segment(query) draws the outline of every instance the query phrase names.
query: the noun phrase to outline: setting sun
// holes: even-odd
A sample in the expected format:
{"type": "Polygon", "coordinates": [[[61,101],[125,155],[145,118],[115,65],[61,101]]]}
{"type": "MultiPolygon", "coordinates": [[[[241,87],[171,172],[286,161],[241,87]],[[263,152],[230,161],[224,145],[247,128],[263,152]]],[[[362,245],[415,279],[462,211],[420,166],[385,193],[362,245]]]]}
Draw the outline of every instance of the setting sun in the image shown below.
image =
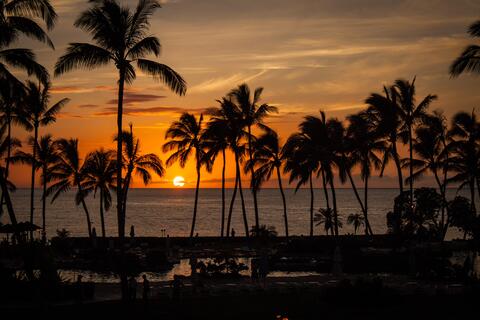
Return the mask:
{"type": "Polygon", "coordinates": [[[183,187],[185,185],[185,181],[184,177],[180,176],[176,176],[173,180],[173,185],[177,187],[183,187]]]}

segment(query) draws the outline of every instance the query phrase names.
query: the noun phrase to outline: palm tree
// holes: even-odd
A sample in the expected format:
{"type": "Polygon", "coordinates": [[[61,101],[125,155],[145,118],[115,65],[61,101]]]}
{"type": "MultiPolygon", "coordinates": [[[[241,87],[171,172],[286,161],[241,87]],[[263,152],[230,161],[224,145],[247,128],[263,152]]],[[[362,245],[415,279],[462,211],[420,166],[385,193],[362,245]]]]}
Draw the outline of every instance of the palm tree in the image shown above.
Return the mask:
{"type": "Polygon", "coordinates": [[[58,76],[74,69],[80,68],[89,70],[113,63],[118,70],[118,78],[117,147],[117,205],[118,231],[120,239],[124,239],[125,229],[125,218],[122,203],[123,198],[121,185],[123,164],[122,157],[122,130],[124,87],[126,83],[131,85],[136,77],[136,72],[133,64],[135,61],[139,70],[157,80],[161,81],[177,94],[184,95],[186,91],[186,84],[182,77],[168,66],[145,58],[147,56],[152,54],[157,58],[160,53],[160,43],[157,37],[147,35],[150,27],[150,18],[160,6],[159,2],[155,0],[139,0],[135,11],[123,6],[116,0],[91,1],[92,7],[80,14],[74,25],[90,34],[96,44],[84,43],[70,43],[65,54],[59,58],[55,66],[55,75],[58,76]]]}
{"type": "MultiPolygon", "coordinates": [[[[459,57],[455,59],[455,60],[450,67],[450,74],[452,77],[456,77],[465,72],[480,73],[480,45],[468,45],[464,50],[459,57]]],[[[469,26],[468,32],[470,36],[476,38],[480,37],[480,19],[469,26]]]]}
{"type": "Polygon", "coordinates": [[[285,234],[288,239],[288,221],[286,200],[283,188],[280,170],[285,159],[282,153],[278,135],[275,131],[269,129],[253,143],[254,151],[252,160],[247,161],[245,168],[247,170],[251,170],[251,166],[255,167],[253,183],[252,189],[259,190],[262,184],[270,179],[271,175],[275,172],[276,173],[280,192],[282,198],[284,213],[284,218],[285,234]]]}
{"type": "MultiPolygon", "coordinates": [[[[385,145],[384,140],[378,137],[375,124],[371,119],[372,118],[368,112],[362,112],[360,113],[348,116],[349,124],[346,135],[348,155],[348,161],[352,168],[356,164],[360,164],[360,169],[361,177],[364,182],[364,199],[363,204],[357,196],[363,211],[365,226],[365,235],[373,234],[368,217],[368,182],[373,168],[380,169],[382,161],[377,155],[385,149],[385,145]]],[[[354,180],[351,179],[352,185],[354,180]]]]}
{"type": "MultiPolygon", "coordinates": [[[[437,99],[436,95],[427,94],[420,103],[416,104],[416,98],[415,77],[412,82],[400,79],[395,81],[395,89],[397,92],[399,104],[399,114],[402,122],[400,130],[401,132],[401,137],[404,143],[409,143],[409,155],[410,161],[409,172],[409,176],[413,176],[413,130],[415,125],[425,119],[427,109],[433,101],[437,99]]],[[[409,179],[411,205],[413,205],[413,179],[409,179]]]]}
{"type": "MultiPolygon", "coordinates": [[[[20,124],[29,131],[34,131],[32,147],[32,158],[37,160],[38,131],[40,126],[46,126],[56,121],[56,116],[61,109],[69,102],[69,99],[65,98],[57,102],[51,106],[49,106],[50,100],[50,95],[51,83],[45,83],[42,88],[41,84],[37,85],[31,81],[27,81],[26,88],[26,94],[21,106],[17,112],[20,124]]],[[[34,213],[34,201],[35,179],[36,166],[32,164],[31,175],[30,211],[30,223],[33,223],[34,213]]],[[[31,231],[30,235],[32,238],[33,234],[31,231]]]]}
{"type": "Polygon", "coordinates": [[[191,155],[194,154],[197,177],[192,223],[190,234],[190,238],[194,236],[196,218],[197,214],[198,194],[200,183],[200,174],[202,165],[206,164],[206,156],[203,136],[203,115],[200,115],[198,120],[193,114],[187,113],[183,113],[178,121],[173,122],[170,126],[165,135],[165,139],[171,139],[163,145],[163,151],[165,152],[174,151],[167,160],[167,166],[170,166],[177,161],[183,169],[191,155]]]}
{"type": "Polygon", "coordinates": [[[325,232],[328,236],[329,231],[331,235],[336,235],[335,230],[334,232],[335,226],[336,223],[340,229],[343,225],[343,224],[341,220],[337,218],[337,222],[335,222],[334,213],[332,209],[327,209],[321,208],[318,213],[315,213],[314,221],[316,222],[316,226],[318,226],[323,225],[324,227],[325,232]]]}
{"type": "MultiPolygon", "coordinates": [[[[440,225],[441,230],[445,230],[445,218],[446,190],[449,156],[449,151],[447,147],[447,127],[445,123],[445,119],[443,115],[439,113],[434,113],[426,118],[425,123],[415,130],[415,136],[413,148],[418,157],[413,159],[414,175],[408,177],[407,182],[411,179],[418,179],[428,172],[432,173],[438,186],[441,195],[443,199],[441,220],[440,225]]],[[[405,159],[404,166],[410,166],[409,159],[405,159]]]]}
{"type": "Polygon", "coordinates": [[[110,209],[112,201],[110,190],[115,190],[116,172],[115,151],[105,150],[102,148],[87,155],[83,171],[84,177],[81,182],[81,185],[83,192],[78,194],[84,197],[93,192],[94,198],[99,191],[99,203],[102,234],[102,238],[106,238],[104,211],[108,211],[110,209]]]}
{"type": "Polygon", "coordinates": [[[480,140],[480,123],[477,119],[476,115],[473,110],[472,113],[460,112],[454,115],[452,122],[450,133],[451,141],[447,147],[453,155],[449,157],[448,166],[455,174],[447,180],[450,182],[455,182],[460,183],[459,190],[468,185],[470,192],[471,210],[476,213],[475,198],[475,185],[480,175],[479,168],[480,148],[479,144],[480,140]]]}
{"type": "MultiPolygon", "coordinates": [[[[252,134],[251,130],[254,125],[262,129],[266,127],[264,124],[264,120],[270,113],[277,112],[277,108],[266,104],[258,105],[264,88],[256,88],[252,97],[250,89],[246,83],[245,83],[232,90],[229,94],[233,99],[241,110],[243,118],[243,125],[247,128],[248,134],[248,148],[249,160],[252,161],[253,153],[252,134]]],[[[258,203],[256,194],[257,190],[252,187],[252,193],[254,202],[255,218],[255,227],[258,228],[260,224],[259,223],[258,203]]],[[[250,172],[251,176],[251,180],[253,180],[254,176],[253,168],[252,167],[250,172]]]]}
{"type": "Polygon", "coordinates": [[[60,159],[54,170],[52,170],[51,175],[57,182],[53,183],[47,190],[47,195],[53,194],[51,202],[53,203],[60,195],[68,191],[72,188],[77,188],[77,193],[75,199],[77,205],[81,204],[85,213],[89,237],[92,237],[91,221],[89,212],[85,202],[83,194],[84,192],[81,183],[85,176],[85,169],[79,154],[78,147],[78,139],[61,139],[56,142],[56,146],[58,150],[60,159]]]}
{"type": "Polygon", "coordinates": [[[123,131],[123,162],[125,165],[127,170],[124,184],[122,194],[124,198],[123,203],[124,216],[126,217],[126,206],[128,193],[134,174],[142,178],[144,184],[147,185],[151,182],[152,178],[150,171],[152,171],[160,177],[164,176],[165,170],[162,161],[156,154],[152,153],[142,155],[140,152],[140,140],[133,135],[133,127],[130,123],[130,131],[123,131]]]}
{"type": "MultiPolygon", "coordinates": [[[[238,105],[235,104],[230,97],[224,97],[216,102],[220,103],[220,107],[211,109],[208,111],[211,117],[209,124],[209,127],[223,135],[226,140],[226,144],[231,150],[235,157],[235,183],[230,203],[228,217],[227,216],[226,235],[230,236],[230,229],[232,214],[237,192],[238,190],[240,195],[243,221],[245,232],[245,236],[249,238],[249,231],[244,199],[243,194],[240,166],[240,162],[243,161],[246,149],[243,142],[248,134],[244,129],[242,112],[238,105]]],[[[207,145],[208,148],[210,144],[208,141],[209,134],[207,131],[205,134],[207,145]]]]}
{"type": "Polygon", "coordinates": [[[45,68],[36,62],[34,53],[31,50],[22,48],[9,48],[12,44],[19,40],[20,36],[25,36],[39,41],[45,43],[53,49],[54,47],[52,42],[46,33],[36,21],[36,18],[43,20],[50,31],[53,28],[57,19],[57,15],[49,0],[2,0],[0,6],[0,79],[5,79],[18,85],[20,84],[15,75],[10,71],[8,67],[12,67],[21,69],[25,71],[30,75],[35,75],[40,81],[45,82],[48,80],[48,74],[45,68]]]}
{"type": "Polygon", "coordinates": [[[2,198],[5,202],[9,216],[11,224],[16,226],[17,220],[13,208],[10,197],[9,192],[14,190],[15,186],[7,179],[6,170],[7,165],[10,157],[9,152],[21,147],[21,144],[19,140],[8,136],[7,129],[5,125],[0,125],[0,159],[4,159],[5,165],[0,165],[0,185],[2,192],[2,198]]]}
{"type": "Polygon", "coordinates": [[[347,224],[352,225],[353,225],[354,229],[354,234],[356,235],[359,228],[365,224],[365,219],[363,215],[361,214],[355,213],[353,213],[349,215],[347,219],[347,224]]]}
{"type": "Polygon", "coordinates": [[[40,137],[39,141],[35,141],[33,137],[30,137],[29,143],[32,147],[32,149],[36,150],[35,155],[32,153],[27,153],[20,151],[16,153],[12,160],[14,162],[18,162],[18,161],[29,164],[37,170],[41,169],[42,201],[42,240],[46,242],[46,209],[47,187],[48,183],[53,180],[53,174],[60,159],[59,156],[56,142],[53,140],[51,135],[47,134],[47,135],[40,137]]]}
{"type": "Polygon", "coordinates": [[[221,221],[220,236],[224,238],[225,230],[225,212],[226,208],[225,199],[225,187],[226,157],[226,151],[228,147],[227,132],[228,134],[228,125],[224,119],[214,118],[222,112],[219,108],[212,108],[207,110],[207,114],[211,115],[212,119],[208,123],[204,133],[205,141],[205,146],[208,151],[206,155],[210,160],[210,163],[214,163],[219,153],[221,153],[223,165],[222,166],[222,198],[221,221]]]}
{"type": "Polygon", "coordinates": [[[372,120],[375,124],[378,135],[386,138],[386,145],[383,154],[382,166],[380,173],[380,177],[383,177],[384,171],[390,159],[393,159],[396,167],[399,186],[399,193],[403,194],[403,181],[402,168],[399,154],[397,148],[401,123],[397,92],[394,87],[384,87],[384,91],[383,95],[378,93],[373,93],[364,101],[368,106],[367,112],[371,115],[372,120]]]}

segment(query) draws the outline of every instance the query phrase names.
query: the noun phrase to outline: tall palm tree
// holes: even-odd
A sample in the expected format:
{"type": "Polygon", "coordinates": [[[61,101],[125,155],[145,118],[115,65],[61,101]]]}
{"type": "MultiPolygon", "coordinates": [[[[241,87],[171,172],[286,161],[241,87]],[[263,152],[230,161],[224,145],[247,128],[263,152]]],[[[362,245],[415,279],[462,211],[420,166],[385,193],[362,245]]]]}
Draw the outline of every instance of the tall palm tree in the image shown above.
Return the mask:
{"type": "MultiPolygon", "coordinates": [[[[226,235],[230,236],[230,229],[232,214],[237,192],[238,190],[240,195],[243,222],[245,230],[245,236],[249,238],[249,229],[244,200],[240,167],[240,162],[243,161],[246,149],[243,142],[246,138],[248,134],[245,130],[245,126],[243,124],[243,118],[242,111],[238,105],[234,103],[230,97],[223,97],[222,99],[217,101],[220,106],[209,110],[209,114],[211,118],[208,126],[221,134],[223,134],[226,140],[226,144],[233,153],[235,158],[235,182],[231,200],[230,202],[226,228],[226,235]]],[[[210,135],[206,131],[205,138],[206,136],[207,147],[209,147],[208,136],[210,135]]]]}
{"type": "Polygon", "coordinates": [[[479,165],[480,151],[480,124],[473,110],[472,113],[460,112],[454,115],[452,122],[451,129],[449,133],[451,140],[447,148],[453,153],[448,162],[449,168],[454,172],[454,176],[450,177],[447,181],[460,183],[459,190],[468,185],[470,192],[470,198],[472,211],[476,213],[475,198],[475,185],[480,175],[479,165]]]}
{"type": "Polygon", "coordinates": [[[194,114],[187,113],[183,113],[178,121],[173,122],[165,134],[165,139],[171,139],[163,145],[163,151],[165,152],[174,151],[167,160],[167,167],[178,161],[181,167],[184,168],[191,155],[194,155],[195,159],[195,164],[197,176],[193,214],[190,237],[194,235],[197,213],[198,195],[200,183],[201,166],[205,164],[206,156],[203,136],[203,114],[197,119],[194,114]]]}
{"type": "Polygon", "coordinates": [[[32,153],[27,153],[22,151],[16,152],[12,160],[14,162],[18,162],[18,161],[29,164],[37,170],[41,170],[42,201],[42,240],[46,242],[46,209],[47,187],[48,183],[53,180],[53,174],[60,159],[59,156],[56,143],[53,139],[51,135],[48,134],[43,136],[36,142],[33,137],[30,137],[29,144],[36,150],[35,155],[32,153]],[[33,147],[34,143],[37,146],[33,147]]]}
{"type": "MultiPolygon", "coordinates": [[[[427,110],[431,103],[437,99],[437,96],[430,94],[423,98],[421,102],[417,104],[416,101],[416,96],[415,77],[412,82],[401,79],[395,81],[395,90],[397,91],[399,104],[399,113],[402,123],[400,131],[403,142],[409,144],[409,155],[410,161],[409,172],[409,176],[413,176],[413,132],[414,126],[425,119],[427,110]]],[[[413,190],[413,179],[409,179],[410,194],[410,198],[413,203],[413,190]]]]}
{"type": "MultiPolygon", "coordinates": [[[[252,133],[252,127],[255,126],[265,129],[264,120],[270,113],[277,112],[277,108],[264,103],[264,104],[259,105],[263,88],[256,88],[252,97],[250,89],[246,83],[240,85],[229,93],[229,96],[236,102],[242,113],[243,119],[243,125],[247,128],[248,134],[248,148],[249,160],[252,161],[253,154],[252,133]]],[[[252,188],[252,193],[254,202],[255,218],[255,227],[257,228],[260,226],[259,221],[258,204],[256,192],[257,194],[256,188],[252,188]]],[[[252,167],[250,172],[251,176],[251,180],[253,180],[254,176],[253,168],[252,167]]]]}
{"type": "Polygon", "coordinates": [[[151,17],[160,6],[159,2],[155,0],[139,0],[135,11],[123,6],[116,0],[97,0],[92,2],[92,7],[80,14],[74,25],[90,34],[95,44],[85,43],[70,43],[65,54],[59,58],[55,66],[55,75],[57,76],[78,68],[90,70],[113,63],[118,71],[117,151],[117,212],[119,237],[123,240],[125,233],[125,219],[123,207],[122,183],[121,185],[123,164],[122,157],[122,130],[124,88],[125,84],[132,84],[136,77],[136,73],[133,63],[136,62],[137,68],[142,72],[164,83],[177,94],[184,95],[186,91],[186,84],[182,77],[168,66],[145,58],[149,55],[160,56],[160,43],[157,37],[148,35],[151,17]]]}
{"type": "MultiPolygon", "coordinates": [[[[408,177],[407,182],[411,179],[418,179],[428,172],[433,174],[443,200],[440,225],[440,230],[445,230],[445,206],[447,202],[446,195],[447,178],[449,157],[449,151],[447,147],[447,127],[445,123],[445,119],[441,113],[434,113],[426,118],[425,123],[415,130],[415,136],[413,148],[418,157],[413,159],[414,175],[408,177]]],[[[405,159],[404,166],[410,166],[409,159],[405,159]]]]}
{"type": "MultiPolygon", "coordinates": [[[[465,72],[480,73],[480,45],[468,45],[464,50],[459,57],[454,60],[450,67],[450,74],[452,77],[456,77],[465,72]]],[[[480,37],[480,19],[469,26],[468,32],[471,37],[478,38],[480,37]]]]}
{"type": "Polygon", "coordinates": [[[260,190],[261,185],[266,181],[268,181],[274,172],[276,173],[278,182],[279,190],[282,198],[284,217],[285,234],[287,238],[289,237],[288,226],[287,206],[285,194],[283,188],[280,170],[285,160],[285,158],[282,153],[282,147],[281,147],[278,135],[275,131],[269,129],[261,136],[256,139],[254,143],[254,151],[252,160],[247,161],[245,168],[250,171],[252,166],[255,168],[254,173],[254,178],[251,183],[254,183],[253,189],[260,190]]]}
{"type": "Polygon", "coordinates": [[[47,195],[53,194],[51,202],[53,203],[60,195],[76,187],[77,191],[75,199],[76,205],[82,205],[86,218],[88,233],[89,237],[92,237],[92,232],[90,215],[83,194],[84,192],[81,183],[85,176],[85,168],[80,157],[78,147],[78,139],[61,139],[56,142],[59,154],[59,162],[51,173],[52,179],[58,180],[47,188],[47,195]]]}
{"type": "Polygon", "coordinates": [[[123,131],[123,162],[126,168],[125,181],[122,194],[124,198],[123,203],[124,216],[126,217],[126,206],[128,193],[134,174],[142,178],[144,184],[147,185],[152,181],[152,174],[149,172],[152,171],[161,178],[164,175],[165,171],[162,161],[156,154],[152,153],[141,155],[140,140],[134,136],[132,123],[130,125],[130,131],[123,131]]]}
{"type": "Polygon", "coordinates": [[[102,238],[106,238],[104,211],[108,211],[110,209],[112,201],[110,190],[115,190],[116,170],[115,151],[109,150],[105,150],[102,148],[87,155],[85,162],[84,175],[81,185],[83,192],[78,194],[84,197],[93,192],[94,198],[99,191],[99,205],[101,224],[102,238]]]}
{"type": "Polygon", "coordinates": [[[226,179],[225,175],[226,171],[226,151],[228,147],[227,132],[228,134],[228,125],[224,119],[214,118],[222,112],[219,108],[212,108],[207,110],[207,114],[211,115],[212,117],[208,123],[204,133],[205,139],[205,146],[208,150],[206,156],[210,159],[210,163],[214,163],[217,157],[221,152],[222,156],[222,196],[221,219],[220,236],[224,238],[225,230],[225,216],[226,210],[225,195],[225,183],[226,179]]]}
{"type": "Polygon", "coordinates": [[[32,50],[21,48],[11,48],[9,47],[19,39],[21,35],[45,43],[53,49],[54,47],[52,42],[46,33],[36,21],[37,18],[44,21],[49,31],[53,28],[57,19],[57,15],[49,0],[2,0],[0,3],[0,79],[6,79],[11,82],[16,82],[19,86],[19,81],[16,77],[9,69],[9,67],[17,68],[26,71],[29,75],[33,75],[43,82],[48,81],[48,74],[45,68],[36,62],[35,55],[32,50]]]}
{"type": "Polygon", "coordinates": [[[16,225],[17,221],[10,197],[9,192],[14,190],[15,186],[7,179],[6,170],[7,165],[10,157],[9,152],[21,147],[21,142],[17,139],[13,138],[7,134],[7,127],[4,125],[0,125],[0,160],[3,160],[5,163],[0,165],[0,185],[2,192],[2,198],[6,205],[10,221],[12,225],[16,225]]]}
{"type": "Polygon", "coordinates": [[[380,169],[382,161],[377,155],[385,149],[385,144],[383,139],[379,138],[376,129],[375,123],[371,119],[371,115],[367,112],[363,112],[348,116],[349,124],[346,137],[349,145],[347,148],[349,150],[348,157],[349,162],[353,167],[356,163],[360,165],[360,169],[361,177],[364,182],[364,196],[363,207],[361,200],[360,203],[364,213],[365,235],[373,234],[368,217],[368,182],[372,173],[372,169],[380,169]]]}
{"type": "Polygon", "coordinates": [[[403,182],[402,167],[399,154],[397,148],[397,143],[399,139],[400,128],[401,124],[400,113],[398,102],[398,94],[394,87],[388,87],[384,86],[383,95],[378,93],[373,93],[364,101],[368,106],[367,110],[376,126],[378,135],[386,138],[386,145],[383,153],[382,166],[380,172],[380,177],[382,177],[385,169],[390,159],[393,159],[397,171],[397,175],[399,186],[399,193],[403,194],[403,182]]]}
{"type": "MultiPolygon", "coordinates": [[[[39,83],[38,85],[31,81],[27,81],[26,88],[26,94],[21,106],[17,112],[20,124],[29,131],[34,131],[32,147],[32,158],[37,160],[38,131],[40,126],[46,126],[56,121],[56,116],[60,111],[70,100],[67,98],[62,99],[54,104],[50,106],[50,94],[51,84],[46,82],[43,86],[39,83]]],[[[34,202],[35,180],[35,165],[32,164],[31,175],[30,209],[30,222],[33,223],[34,215],[34,202]]],[[[33,234],[31,231],[30,235],[32,238],[33,234]]]]}

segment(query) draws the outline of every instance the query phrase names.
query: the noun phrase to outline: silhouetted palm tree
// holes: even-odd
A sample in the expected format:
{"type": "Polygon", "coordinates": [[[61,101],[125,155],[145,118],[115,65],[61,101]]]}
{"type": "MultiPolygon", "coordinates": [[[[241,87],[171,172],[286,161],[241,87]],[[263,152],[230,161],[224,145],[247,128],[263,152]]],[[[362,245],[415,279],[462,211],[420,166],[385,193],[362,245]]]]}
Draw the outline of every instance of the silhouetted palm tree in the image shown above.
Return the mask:
{"type": "Polygon", "coordinates": [[[372,120],[375,124],[377,133],[381,136],[385,136],[387,144],[383,152],[382,166],[380,173],[381,178],[390,159],[393,159],[396,167],[399,186],[399,193],[403,194],[403,181],[402,168],[399,154],[397,148],[401,124],[398,96],[397,92],[394,87],[384,87],[384,94],[373,93],[364,101],[368,106],[368,113],[372,116],[372,120]]]}
{"type": "Polygon", "coordinates": [[[222,155],[222,196],[221,221],[220,236],[223,237],[225,233],[225,212],[226,208],[225,199],[225,183],[226,179],[225,175],[226,169],[226,152],[228,145],[227,135],[229,129],[225,119],[221,118],[221,110],[218,108],[212,108],[207,110],[207,114],[211,115],[212,119],[208,123],[204,134],[205,140],[205,146],[208,151],[206,155],[212,165],[220,152],[222,155]],[[215,117],[220,116],[220,119],[215,117]]]}
{"type": "Polygon", "coordinates": [[[130,131],[123,131],[123,136],[122,140],[123,144],[123,162],[126,168],[125,181],[122,194],[124,198],[123,203],[123,208],[126,218],[126,206],[128,193],[134,174],[142,178],[144,184],[147,185],[151,182],[152,178],[150,171],[152,171],[160,177],[164,176],[165,170],[162,161],[156,154],[152,153],[142,155],[140,152],[140,140],[133,135],[133,128],[130,123],[130,131]]]}
{"type": "Polygon", "coordinates": [[[225,137],[228,146],[235,156],[235,182],[230,203],[228,217],[227,216],[226,235],[230,236],[230,228],[233,208],[238,190],[240,194],[243,222],[245,230],[245,236],[249,237],[249,231],[244,200],[243,193],[240,167],[240,163],[243,159],[246,149],[244,144],[242,141],[247,137],[248,133],[244,130],[242,110],[229,98],[225,97],[217,101],[221,106],[218,108],[210,109],[209,112],[211,119],[209,123],[209,127],[217,127],[217,131],[221,132],[225,137]]]}
{"type": "Polygon", "coordinates": [[[349,150],[348,157],[348,161],[353,167],[357,164],[360,165],[360,169],[361,177],[364,182],[364,198],[363,207],[361,201],[360,202],[363,210],[365,226],[365,234],[373,234],[368,217],[368,182],[373,170],[371,169],[380,169],[382,161],[377,155],[385,149],[385,144],[382,138],[381,140],[377,133],[375,123],[371,119],[369,112],[362,112],[360,113],[348,116],[349,125],[347,131],[347,138],[348,144],[347,149],[349,150]]]}
{"type": "MultiPolygon", "coordinates": [[[[27,81],[26,88],[26,93],[21,105],[17,112],[19,122],[27,131],[34,131],[32,147],[33,148],[32,155],[33,159],[37,159],[38,131],[40,126],[46,126],[56,121],[56,116],[59,112],[69,101],[69,99],[65,98],[50,106],[50,95],[51,83],[46,83],[42,86],[41,84],[37,85],[31,81],[27,81]]],[[[34,201],[35,179],[35,174],[36,168],[32,164],[31,177],[30,213],[30,223],[33,223],[34,215],[34,201]]],[[[33,234],[31,231],[30,235],[32,238],[33,234]]]]}
{"type": "Polygon", "coordinates": [[[334,213],[332,209],[327,209],[321,208],[318,213],[315,213],[314,221],[316,222],[316,226],[318,226],[323,225],[325,231],[327,235],[330,233],[331,235],[335,235],[335,224],[337,224],[337,228],[342,228],[343,224],[341,220],[337,218],[337,222],[335,222],[335,220],[334,213]]]}
{"type": "Polygon", "coordinates": [[[30,137],[29,145],[33,147],[31,148],[36,150],[35,155],[21,151],[16,153],[12,160],[14,162],[18,162],[18,161],[29,164],[37,170],[41,170],[42,201],[42,240],[46,242],[46,209],[47,187],[48,183],[53,180],[53,173],[56,169],[56,166],[60,160],[56,144],[51,135],[47,134],[47,135],[40,137],[39,141],[35,141],[33,137],[30,137]]]}
{"type": "Polygon", "coordinates": [[[107,211],[110,209],[112,201],[110,190],[115,190],[116,186],[116,170],[115,151],[109,150],[105,150],[102,148],[87,155],[85,162],[83,173],[83,178],[81,182],[82,192],[78,195],[84,197],[93,192],[94,198],[99,191],[99,202],[102,236],[105,240],[106,234],[105,227],[104,210],[107,211]]]}
{"type": "Polygon", "coordinates": [[[45,68],[36,62],[34,53],[31,50],[22,48],[10,48],[11,45],[19,39],[22,35],[39,41],[48,44],[53,50],[54,46],[49,37],[36,21],[36,17],[44,21],[48,29],[53,29],[57,16],[55,11],[49,0],[3,0],[0,4],[0,79],[6,79],[11,82],[18,82],[17,78],[8,68],[8,66],[21,69],[25,71],[30,75],[34,75],[43,82],[48,81],[48,74],[45,68]]]}
{"type": "Polygon", "coordinates": [[[281,194],[284,212],[284,218],[285,234],[287,238],[289,236],[288,227],[287,205],[285,195],[283,188],[280,170],[285,159],[282,153],[282,148],[280,145],[278,134],[269,128],[265,133],[256,139],[253,144],[254,151],[252,160],[247,161],[245,168],[250,171],[252,166],[255,168],[254,173],[254,178],[252,181],[253,185],[252,188],[259,191],[262,184],[270,179],[271,175],[275,172],[277,176],[279,190],[281,194]]]}
{"type": "Polygon", "coordinates": [[[453,154],[449,159],[448,163],[449,167],[455,174],[447,180],[450,182],[460,183],[459,190],[468,185],[470,192],[470,198],[472,211],[476,213],[475,198],[475,185],[478,181],[480,174],[479,166],[480,152],[480,124],[475,114],[472,110],[472,113],[460,112],[453,116],[451,128],[449,134],[452,140],[447,147],[453,154]]]}
{"type": "Polygon", "coordinates": [[[84,199],[81,183],[85,176],[84,171],[84,166],[80,157],[78,149],[78,139],[61,139],[56,142],[60,159],[51,174],[53,178],[57,181],[47,188],[47,195],[53,194],[51,202],[53,203],[60,195],[68,191],[72,188],[77,188],[77,194],[75,198],[76,205],[82,204],[86,217],[89,238],[92,234],[90,215],[84,199]]]}
{"type": "Polygon", "coordinates": [[[169,166],[178,161],[182,169],[186,164],[191,155],[194,155],[197,176],[194,207],[193,212],[192,224],[190,234],[190,238],[194,235],[197,213],[198,195],[200,183],[200,174],[202,165],[204,165],[206,160],[206,156],[203,136],[203,115],[200,115],[198,120],[193,114],[187,113],[183,113],[178,121],[173,122],[170,126],[165,135],[166,140],[171,139],[163,145],[163,151],[165,152],[174,151],[167,160],[166,164],[169,166]]]}
{"type": "Polygon", "coordinates": [[[160,56],[160,43],[157,37],[148,35],[150,24],[149,19],[160,6],[159,2],[155,0],[139,0],[135,10],[122,6],[115,0],[107,1],[91,1],[92,7],[81,14],[73,25],[89,33],[96,44],[82,43],[70,43],[65,54],[58,60],[55,66],[55,75],[60,75],[77,68],[91,70],[112,63],[116,66],[119,78],[118,85],[117,140],[117,209],[119,236],[123,240],[125,232],[125,219],[122,204],[123,199],[121,182],[122,176],[122,127],[124,88],[125,83],[130,84],[135,80],[136,75],[133,63],[136,62],[138,69],[144,73],[165,84],[176,93],[182,95],[186,93],[186,84],[182,77],[167,65],[143,58],[149,55],[160,56]]]}
{"type": "MultiPolygon", "coordinates": [[[[439,225],[442,231],[445,227],[445,220],[446,190],[447,175],[448,169],[449,151],[447,147],[447,127],[445,123],[445,119],[441,113],[435,113],[432,115],[428,115],[423,124],[415,130],[415,135],[413,148],[418,157],[413,159],[413,163],[414,173],[412,177],[408,177],[407,180],[420,178],[428,172],[432,173],[438,186],[441,195],[443,199],[441,220],[439,225]]],[[[411,166],[408,157],[404,162],[404,166],[411,166]]]]}
{"type": "Polygon", "coordinates": [[[7,131],[7,127],[4,125],[0,125],[0,160],[4,160],[5,165],[0,165],[0,185],[2,192],[2,198],[6,204],[9,217],[10,221],[12,225],[16,225],[17,221],[13,208],[10,197],[9,192],[14,190],[15,186],[8,180],[5,172],[6,170],[7,163],[9,163],[9,152],[13,151],[17,148],[21,147],[21,144],[19,140],[8,136],[7,131]]]}
{"type": "MultiPolygon", "coordinates": [[[[436,95],[427,94],[420,103],[416,104],[416,98],[415,77],[412,82],[400,79],[395,81],[395,90],[397,91],[399,104],[399,114],[402,121],[401,129],[401,137],[404,143],[409,143],[409,156],[411,165],[409,167],[409,175],[413,177],[413,130],[415,125],[425,119],[427,109],[433,101],[437,99],[436,95]]],[[[410,193],[410,198],[413,202],[413,179],[409,179],[410,193]]]]}
{"type": "MultiPolygon", "coordinates": [[[[277,108],[266,104],[258,105],[264,88],[256,88],[252,97],[249,86],[245,83],[232,90],[229,94],[233,99],[241,110],[243,118],[243,125],[247,128],[248,136],[247,135],[248,143],[248,151],[250,162],[252,159],[253,152],[252,139],[252,127],[255,126],[265,129],[264,120],[270,113],[277,112],[277,108]]],[[[255,218],[255,227],[258,228],[260,224],[259,222],[258,203],[256,193],[256,189],[252,187],[252,193],[254,202],[255,218]]],[[[251,176],[251,180],[253,180],[254,176],[253,168],[252,167],[250,172],[251,176]]]]}
{"type": "Polygon", "coordinates": [[[362,214],[354,213],[352,214],[350,214],[347,218],[347,224],[352,225],[353,225],[354,229],[354,234],[356,235],[359,228],[363,226],[365,223],[365,219],[363,215],[362,214]]]}
{"type": "MultiPolygon", "coordinates": [[[[468,45],[464,50],[461,55],[457,58],[455,60],[450,67],[450,74],[452,77],[456,77],[465,72],[480,73],[480,45],[468,45]]],[[[480,37],[480,19],[469,26],[468,32],[471,37],[478,38],[480,37]]]]}

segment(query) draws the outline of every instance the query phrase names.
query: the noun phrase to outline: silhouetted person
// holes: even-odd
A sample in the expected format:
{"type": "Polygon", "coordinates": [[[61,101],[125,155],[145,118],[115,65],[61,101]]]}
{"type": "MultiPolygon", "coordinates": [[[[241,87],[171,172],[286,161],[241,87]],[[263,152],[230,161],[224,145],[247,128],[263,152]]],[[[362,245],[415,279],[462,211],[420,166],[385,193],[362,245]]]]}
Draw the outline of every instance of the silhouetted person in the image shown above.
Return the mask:
{"type": "Polygon", "coordinates": [[[231,237],[235,237],[235,231],[233,227],[231,230],[231,237]]]}
{"type": "Polygon", "coordinates": [[[258,283],[258,276],[259,278],[258,271],[258,259],[256,258],[252,258],[251,261],[251,267],[250,265],[251,271],[251,278],[253,284],[258,283]]]}
{"type": "Polygon", "coordinates": [[[137,282],[134,276],[131,276],[128,283],[128,288],[130,299],[131,301],[135,301],[136,299],[137,286],[137,282]]]}
{"type": "Polygon", "coordinates": [[[92,245],[94,249],[97,247],[97,236],[96,229],[94,226],[92,229],[92,237],[91,235],[92,241],[92,245]]]}
{"type": "Polygon", "coordinates": [[[135,237],[135,232],[134,225],[131,225],[130,232],[130,237],[133,238],[135,237]]]}
{"type": "Polygon", "coordinates": [[[142,274],[143,282],[143,293],[142,297],[145,303],[147,303],[149,299],[150,295],[150,283],[145,274],[143,276],[142,274]]]}

